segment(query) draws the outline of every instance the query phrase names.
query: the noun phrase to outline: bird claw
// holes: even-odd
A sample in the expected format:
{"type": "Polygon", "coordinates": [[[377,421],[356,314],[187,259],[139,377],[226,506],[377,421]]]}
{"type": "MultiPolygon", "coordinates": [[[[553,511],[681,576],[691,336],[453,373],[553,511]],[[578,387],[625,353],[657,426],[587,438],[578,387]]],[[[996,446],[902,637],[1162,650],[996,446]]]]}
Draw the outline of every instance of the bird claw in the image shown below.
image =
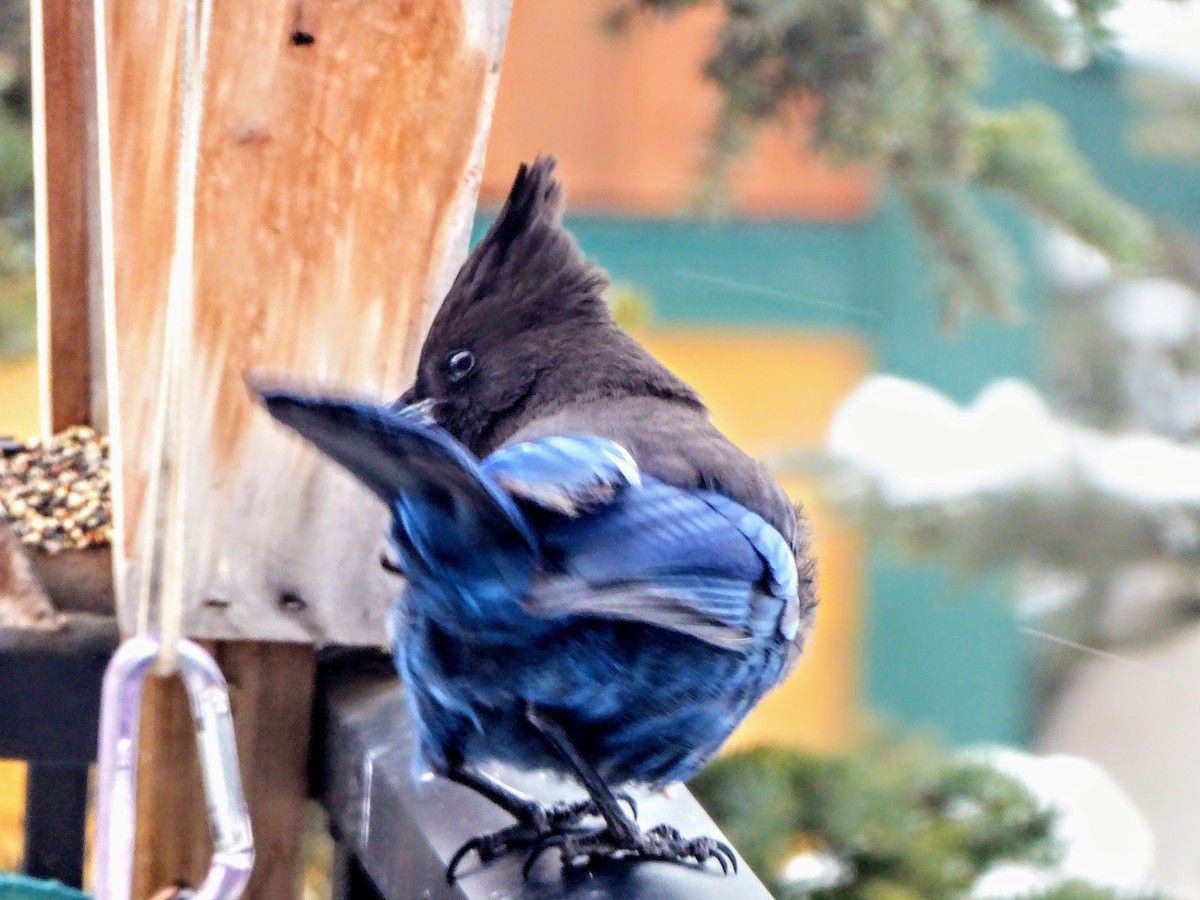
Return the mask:
{"type": "MultiPolygon", "coordinates": [[[[600,811],[593,800],[586,798],[581,800],[560,803],[542,810],[545,814],[546,830],[551,833],[567,830],[584,818],[602,816],[600,811]]],[[[615,795],[618,800],[622,801],[629,807],[632,819],[637,822],[638,814],[638,805],[632,796],[624,792],[615,795]]]]}
{"type": "MultiPolygon", "coordinates": [[[[473,850],[484,865],[508,853],[538,846],[545,840],[556,836],[573,834],[572,828],[583,819],[601,815],[595,803],[590,798],[576,801],[560,803],[549,807],[535,806],[518,823],[489,834],[480,835],[467,840],[455,851],[447,865],[446,874],[447,882],[452,884],[456,879],[458,866],[473,850]]],[[[638,807],[634,798],[625,792],[616,796],[628,805],[635,821],[638,815],[638,807]]]]}
{"type": "Polygon", "coordinates": [[[458,866],[472,851],[476,852],[481,862],[485,864],[508,852],[530,846],[536,843],[544,832],[534,823],[520,823],[489,834],[481,835],[469,839],[456,850],[447,864],[446,877],[448,883],[453,884],[456,879],[458,866]]]}
{"type": "Polygon", "coordinates": [[[692,861],[701,866],[715,858],[725,875],[739,872],[736,854],[728,844],[710,837],[685,838],[679,831],[671,826],[663,824],[627,838],[617,836],[608,828],[590,832],[573,831],[546,835],[537,841],[523,867],[523,876],[528,878],[535,864],[548,851],[558,847],[565,868],[584,868],[598,860],[619,859],[636,859],[683,863],[692,861]]]}

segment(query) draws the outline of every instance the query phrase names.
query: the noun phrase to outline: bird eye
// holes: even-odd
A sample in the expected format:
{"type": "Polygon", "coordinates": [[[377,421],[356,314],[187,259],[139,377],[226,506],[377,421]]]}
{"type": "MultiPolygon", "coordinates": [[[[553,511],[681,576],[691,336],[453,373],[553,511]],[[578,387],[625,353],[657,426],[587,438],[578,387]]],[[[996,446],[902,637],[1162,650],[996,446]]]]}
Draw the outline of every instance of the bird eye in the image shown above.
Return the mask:
{"type": "Polygon", "coordinates": [[[448,357],[446,365],[448,375],[451,381],[459,381],[471,371],[475,364],[475,357],[470,351],[461,350],[453,353],[448,357]]]}

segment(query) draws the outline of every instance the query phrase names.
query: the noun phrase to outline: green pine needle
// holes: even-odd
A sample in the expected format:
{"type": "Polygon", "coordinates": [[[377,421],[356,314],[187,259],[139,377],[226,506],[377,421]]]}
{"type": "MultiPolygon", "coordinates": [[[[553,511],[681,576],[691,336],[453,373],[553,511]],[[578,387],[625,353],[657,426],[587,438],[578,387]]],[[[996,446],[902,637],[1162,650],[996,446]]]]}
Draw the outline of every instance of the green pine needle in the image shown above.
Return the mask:
{"type": "MultiPolygon", "coordinates": [[[[1013,250],[972,194],[975,186],[1000,191],[1029,211],[1048,218],[1125,265],[1145,262],[1154,250],[1151,230],[1139,212],[1108,193],[1094,180],[1055,114],[1034,105],[1006,111],[985,110],[977,99],[989,63],[981,31],[986,17],[998,17],[1026,42],[1058,64],[1077,67],[1106,49],[1104,17],[1119,0],[1074,0],[1066,6],[1042,0],[722,0],[726,15],[704,73],[719,87],[724,105],[716,121],[698,207],[710,215],[723,208],[731,162],[749,146],[756,128],[767,122],[784,122],[817,101],[812,123],[812,146],[837,162],[871,164],[894,180],[929,248],[948,322],[973,312],[1012,319],[1016,308],[1017,267],[1013,250]]],[[[626,28],[639,11],[671,15],[704,0],[622,0],[611,20],[626,28]]]]}
{"type": "Polygon", "coordinates": [[[1138,209],[1112,196],[1092,179],[1085,160],[1072,148],[1060,118],[1044,107],[1032,104],[1000,113],[981,112],[972,133],[979,182],[1011,196],[1028,209],[1040,213],[1109,256],[1116,264],[1131,265],[1148,262],[1153,246],[1153,227],[1138,209]]]}
{"type": "MultiPolygon", "coordinates": [[[[764,747],[719,758],[692,780],[692,790],[776,897],[816,900],[954,900],[966,896],[981,874],[1000,862],[1052,867],[1062,855],[1052,835],[1053,818],[1021,784],[985,764],[962,759],[932,740],[876,730],[857,746],[840,755],[823,755],[791,749],[764,747]],[[787,861],[803,851],[836,860],[843,874],[839,882],[820,889],[790,883],[782,877],[787,861]]],[[[1121,900],[1119,894],[1079,882],[1068,882],[1026,900],[1121,900]]]]}

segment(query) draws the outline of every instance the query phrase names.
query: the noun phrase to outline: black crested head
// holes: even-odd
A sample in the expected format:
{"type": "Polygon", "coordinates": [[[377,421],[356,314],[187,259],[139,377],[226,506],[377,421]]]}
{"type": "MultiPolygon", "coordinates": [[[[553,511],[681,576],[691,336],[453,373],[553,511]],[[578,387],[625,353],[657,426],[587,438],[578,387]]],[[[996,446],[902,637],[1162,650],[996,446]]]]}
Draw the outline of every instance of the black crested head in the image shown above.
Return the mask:
{"type": "Polygon", "coordinates": [[[606,317],[603,293],[609,282],[605,273],[586,260],[573,238],[562,225],[565,202],[562,186],[554,176],[555,158],[540,157],[531,165],[521,164],[507,199],[494,222],[464,264],[433,324],[428,338],[439,338],[441,332],[456,328],[464,317],[478,317],[500,313],[531,325],[549,320],[606,317]]]}
{"type": "Polygon", "coordinates": [[[554,176],[555,159],[542,156],[530,166],[522,164],[507,198],[494,223],[467,259],[434,319],[422,349],[416,379],[402,401],[436,400],[439,422],[476,454],[485,455],[524,423],[577,399],[659,395],[700,408],[698,396],[614,324],[602,292],[609,286],[606,274],[587,260],[563,224],[563,188],[554,176]]]}

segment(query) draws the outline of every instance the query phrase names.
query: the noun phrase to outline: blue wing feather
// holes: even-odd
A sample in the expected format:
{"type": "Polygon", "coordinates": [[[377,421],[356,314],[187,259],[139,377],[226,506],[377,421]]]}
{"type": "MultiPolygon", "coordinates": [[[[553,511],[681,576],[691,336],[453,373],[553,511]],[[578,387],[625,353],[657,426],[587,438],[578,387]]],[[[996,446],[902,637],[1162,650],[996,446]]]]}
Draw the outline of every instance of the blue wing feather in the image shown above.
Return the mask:
{"type": "Polygon", "coordinates": [[[641,579],[657,574],[709,572],[716,575],[755,582],[762,576],[762,558],[722,511],[714,509],[702,492],[684,490],[647,477],[640,490],[627,493],[609,508],[581,518],[552,523],[542,530],[543,547],[548,557],[561,559],[565,572],[595,583],[641,579]]]}
{"type": "Polygon", "coordinates": [[[401,558],[401,568],[412,581],[419,582],[429,602],[441,604],[447,621],[461,621],[464,630],[476,629],[481,622],[499,623],[520,613],[516,601],[530,588],[538,562],[538,538],[510,495],[482,470],[476,458],[429,417],[428,410],[418,405],[396,409],[351,400],[273,389],[259,391],[268,411],[354,475],[388,505],[395,518],[391,536],[401,558]]]}
{"type": "Polygon", "coordinates": [[[790,546],[763,518],[720,494],[679,488],[640,474],[630,455],[613,441],[590,436],[546,438],[505,447],[481,463],[418,408],[390,408],[281,391],[263,391],[264,402],[275,417],[305,436],[389,503],[397,522],[391,533],[410,579],[423,584],[429,601],[445,605],[444,615],[470,630],[483,622],[512,622],[519,609],[538,618],[595,617],[640,621],[688,634],[718,646],[734,647],[770,634],[795,637],[798,576],[790,546]],[[535,532],[514,501],[514,497],[555,512],[535,532]]]}
{"type": "Polygon", "coordinates": [[[503,447],[486,458],[481,468],[515,497],[572,517],[610,502],[623,488],[640,485],[640,472],[629,452],[613,441],[595,436],[553,436],[503,447]]]}
{"type": "Polygon", "coordinates": [[[541,617],[592,616],[640,621],[681,631],[716,645],[734,647],[756,637],[786,632],[786,607],[796,602],[797,576],[792,552],[778,532],[756,514],[721,496],[708,492],[684,490],[646,477],[640,490],[627,491],[612,505],[587,516],[550,523],[542,531],[542,546],[547,566],[555,567],[554,575],[537,582],[525,608],[541,617]]]}

